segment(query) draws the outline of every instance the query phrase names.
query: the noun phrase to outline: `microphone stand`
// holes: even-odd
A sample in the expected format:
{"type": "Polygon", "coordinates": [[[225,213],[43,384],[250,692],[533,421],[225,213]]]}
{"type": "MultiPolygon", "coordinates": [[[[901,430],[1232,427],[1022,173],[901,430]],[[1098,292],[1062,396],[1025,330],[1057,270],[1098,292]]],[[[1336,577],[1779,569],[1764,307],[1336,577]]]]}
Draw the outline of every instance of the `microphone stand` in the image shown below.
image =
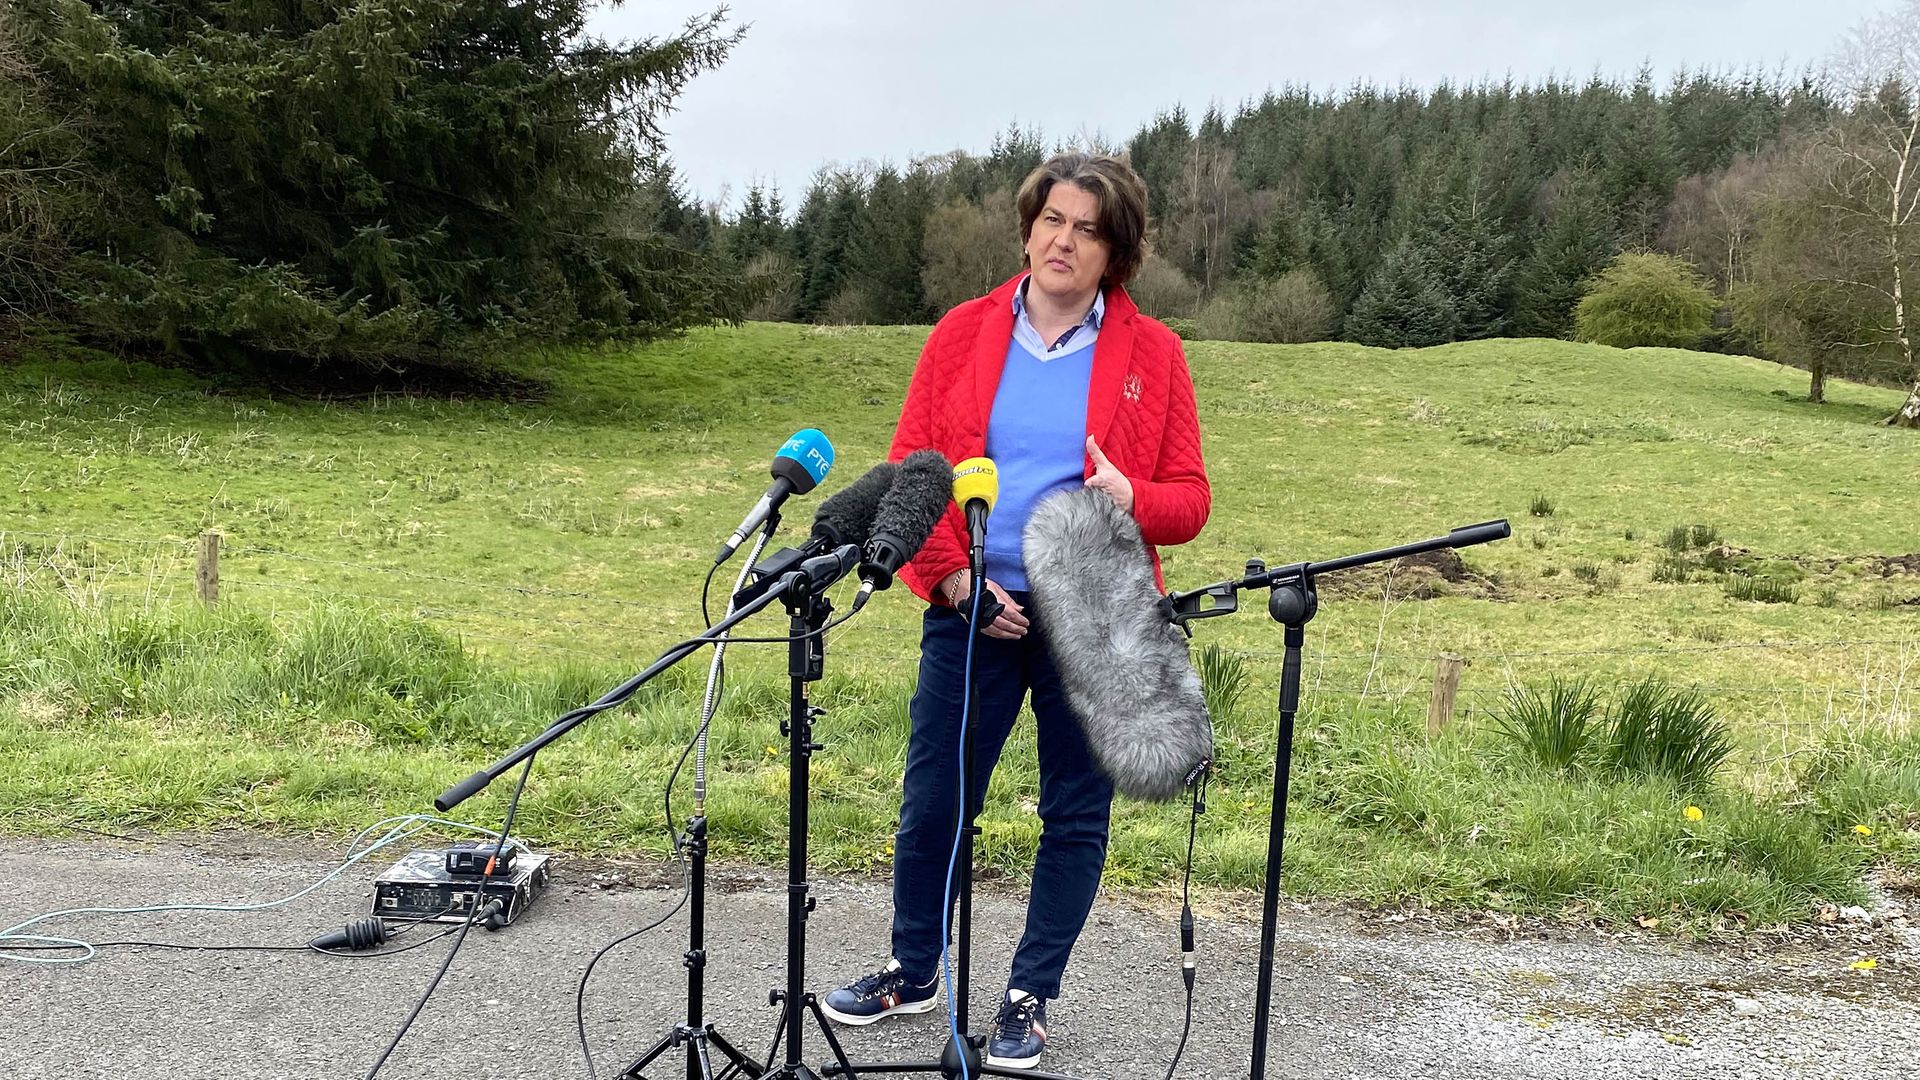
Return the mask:
{"type": "Polygon", "coordinates": [[[790,717],[782,723],[782,734],[789,739],[789,842],[788,847],[787,964],[785,988],[769,991],[769,1002],[783,1006],[768,1056],[767,1071],[746,1074],[789,1080],[817,1080],[819,1075],[801,1061],[801,1025],[803,1009],[811,1013],[841,1070],[852,1069],[814,994],[805,989],[806,920],[815,907],[807,881],[808,807],[811,754],[825,747],[812,741],[812,720],[826,711],[809,703],[806,684],[823,676],[824,636],[820,632],[832,611],[831,601],[824,595],[825,583],[811,588],[805,575],[799,575],[802,587],[786,591],[782,597],[790,618],[789,643],[790,717]],[[778,1069],[772,1068],[772,1054],[785,1044],[785,1061],[778,1069]]]}
{"type": "MultiPolygon", "coordinates": [[[[777,580],[757,582],[736,595],[736,610],[702,634],[673,646],[649,667],[588,706],[565,715],[540,734],[491,765],[466,778],[433,800],[436,808],[445,813],[590,718],[629,699],[644,684],[704,645],[721,641],[734,626],[778,600],[789,612],[790,714],[781,731],[789,740],[790,808],[788,898],[788,964],[786,989],[770,992],[770,1003],[786,1004],[764,1067],[738,1054],[714,1033],[706,1036],[735,1059],[719,1076],[775,1077],[779,1080],[816,1080],[817,1074],[800,1061],[800,1012],[810,1007],[842,1069],[851,1070],[813,995],[804,991],[805,918],[813,906],[806,880],[808,765],[812,751],[824,748],[811,741],[811,721],[823,711],[809,706],[804,683],[821,678],[824,647],[821,631],[832,609],[823,591],[853,568],[860,554],[855,546],[847,545],[780,575],[777,580]],[[785,1037],[786,1062],[776,1070],[770,1062],[785,1037]]],[[[646,1080],[639,1070],[677,1042],[689,1041],[691,1033],[677,1029],[622,1075],[625,1080],[646,1080]]],[[[713,1076],[702,1041],[693,1041],[687,1068],[690,1080],[713,1076]]],[[[692,999],[700,981],[690,980],[689,1018],[697,1020],[699,1003],[692,999]]]]}
{"type": "MultiPolygon", "coordinates": [[[[674,1026],[621,1074],[621,1080],[644,1080],[644,1069],[662,1055],[684,1044],[687,1049],[687,1080],[715,1080],[716,1076],[742,1075],[751,1078],[761,1076],[764,1070],[722,1036],[704,1017],[704,971],[708,958],[704,942],[707,882],[708,822],[706,814],[708,728],[718,705],[713,689],[720,672],[727,641],[723,638],[715,642],[709,685],[695,742],[693,784],[693,812],[687,821],[682,842],[689,859],[688,945],[682,960],[687,972],[686,1023],[674,1026]],[[717,1048],[727,1063],[719,1074],[714,1071],[711,1049],[717,1048]]],[[[734,593],[739,594],[757,567],[762,552],[781,521],[776,508],[758,532],[756,542],[735,580],[734,593]]],[[[741,604],[730,598],[729,615],[741,604]]]]}
{"type": "Polygon", "coordinates": [[[1510,525],[1503,519],[1454,529],[1449,535],[1318,563],[1301,562],[1269,570],[1261,560],[1249,560],[1245,577],[1216,583],[1197,590],[1171,594],[1161,603],[1170,620],[1184,628],[1191,620],[1225,615],[1237,610],[1237,593],[1242,589],[1269,588],[1268,615],[1283,625],[1285,649],[1278,705],[1279,727],[1267,858],[1250,1070],[1251,1080],[1264,1080],[1280,884],[1295,717],[1298,709],[1304,628],[1318,610],[1315,576],[1439,549],[1464,547],[1509,537],[1510,525]]]}

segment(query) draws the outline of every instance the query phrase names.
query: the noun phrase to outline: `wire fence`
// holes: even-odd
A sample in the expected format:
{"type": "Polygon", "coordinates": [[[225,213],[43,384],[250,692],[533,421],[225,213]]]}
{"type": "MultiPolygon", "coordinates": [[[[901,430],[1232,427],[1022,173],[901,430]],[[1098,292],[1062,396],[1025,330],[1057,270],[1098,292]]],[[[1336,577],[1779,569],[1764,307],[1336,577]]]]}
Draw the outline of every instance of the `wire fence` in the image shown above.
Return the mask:
{"type": "MultiPolygon", "coordinates": [[[[438,625],[483,652],[632,664],[698,630],[700,615],[691,600],[677,607],[581,590],[465,577],[432,570],[317,557],[267,544],[245,544],[202,536],[149,538],[99,534],[0,531],[0,580],[16,587],[55,590],[84,605],[135,598],[148,605],[243,602],[260,597],[273,612],[306,610],[318,604],[344,601],[438,625]],[[541,610],[508,610],[506,605],[545,604],[541,610]]],[[[1912,715],[1914,685],[1920,682],[1920,636],[1833,637],[1564,648],[1449,647],[1426,652],[1404,651],[1405,635],[1388,636],[1383,612],[1381,633],[1372,650],[1337,651],[1309,632],[1302,692],[1310,698],[1369,700],[1397,707],[1435,698],[1447,654],[1473,674],[1447,692],[1466,714],[1494,710],[1513,685],[1543,680],[1551,673],[1654,668],[1748,723],[1778,728],[1783,744],[1809,737],[1827,724],[1873,719],[1906,723],[1912,715]]],[[[831,654],[860,670],[910,680],[917,664],[919,627],[881,615],[855,620],[829,633],[831,654]]],[[[1277,686],[1282,649],[1235,645],[1218,647],[1244,667],[1248,688],[1277,686]]]]}

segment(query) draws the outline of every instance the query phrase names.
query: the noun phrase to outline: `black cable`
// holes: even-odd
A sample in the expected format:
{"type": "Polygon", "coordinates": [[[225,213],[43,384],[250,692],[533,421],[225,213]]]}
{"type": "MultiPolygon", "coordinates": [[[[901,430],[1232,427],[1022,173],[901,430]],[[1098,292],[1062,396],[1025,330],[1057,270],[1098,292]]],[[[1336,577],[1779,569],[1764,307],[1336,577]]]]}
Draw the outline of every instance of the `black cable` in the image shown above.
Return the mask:
{"type": "MultiPolygon", "coordinates": [[[[832,620],[815,630],[811,630],[803,634],[761,638],[745,637],[729,637],[725,640],[730,644],[743,643],[787,644],[822,635],[844,623],[856,613],[850,610],[837,619],[832,620]]],[[[688,639],[683,645],[697,639],[688,639]]]]}
{"type": "Polygon", "coordinates": [[[324,955],[357,958],[369,958],[395,955],[440,940],[461,929],[464,924],[448,926],[440,932],[396,948],[372,952],[344,952],[327,949],[309,944],[303,947],[324,955]]]}
{"type": "MultiPolygon", "coordinates": [[[[437,988],[481,912],[491,906],[480,902],[485,897],[482,889],[477,895],[465,921],[457,925],[458,935],[429,984],[385,1049],[367,1072],[365,1080],[372,1080],[388,1060],[437,988]]],[[[515,788],[493,853],[483,873],[489,876],[503,853],[512,829],[518,806],[529,776],[535,755],[529,755],[515,788]]]]}
{"type": "Polygon", "coordinates": [[[1181,928],[1183,958],[1182,975],[1186,990],[1185,1018],[1180,1039],[1165,1076],[1165,1080],[1172,1080],[1190,1035],[1193,1010],[1195,980],[1193,967],[1185,959],[1193,953],[1194,923],[1190,903],[1190,891],[1198,817],[1205,812],[1205,796],[1211,773],[1211,762],[1203,761],[1192,784],[1193,798],[1186,863],[1183,878],[1181,928]]]}
{"type": "MultiPolygon", "coordinates": [[[[698,636],[680,641],[663,652],[662,656],[687,648],[718,644],[722,640],[729,644],[742,643],[789,644],[822,635],[844,623],[855,614],[850,611],[844,615],[804,634],[762,638],[728,637],[724,639],[714,639],[698,636]]],[[[624,692],[572,710],[556,718],[549,726],[548,730],[565,725],[573,724],[624,704],[640,689],[640,684],[627,687],[624,692]]]]}
{"type": "Polygon", "coordinates": [[[683,886],[680,897],[673,907],[652,923],[614,939],[601,948],[588,963],[576,988],[576,1026],[589,1080],[597,1080],[584,1022],[584,998],[588,980],[597,963],[618,945],[649,932],[671,919],[686,905],[691,893],[691,871],[681,846],[676,843],[676,851],[681,868],[683,886]]]}
{"type": "Polygon", "coordinates": [[[700,605],[704,628],[709,630],[713,627],[709,611],[709,590],[715,574],[723,563],[716,562],[709,568],[702,586],[700,605]]]}

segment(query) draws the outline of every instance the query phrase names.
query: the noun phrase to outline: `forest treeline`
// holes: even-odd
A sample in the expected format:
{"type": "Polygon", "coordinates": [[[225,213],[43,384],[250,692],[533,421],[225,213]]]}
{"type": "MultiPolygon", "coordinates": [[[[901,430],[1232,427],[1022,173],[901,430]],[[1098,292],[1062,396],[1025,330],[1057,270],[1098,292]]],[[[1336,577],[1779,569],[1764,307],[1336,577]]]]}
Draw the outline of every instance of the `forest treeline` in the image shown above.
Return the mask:
{"type": "MultiPolygon", "coordinates": [[[[0,311],[92,340],[182,353],[205,361],[385,367],[462,363],[521,343],[609,340],[743,318],[852,323],[923,323],[1012,274],[1020,259],[1012,193],[1054,146],[1043,132],[1011,126],[985,150],[821,169],[802,192],[751,186],[723,207],[686,191],[656,124],[689,79],[723,61],[742,33],[716,12],[660,39],[608,44],[584,33],[588,2],[283,0],[16,0],[0,18],[0,311]]],[[[1916,378],[1905,296],[1920,246],[1915,230],[1918,58],[1902,45],[1920,10],[1914,3],[1862,27],[1835,58],[1801,72],[1682,71],[1667,79],[1500,81],[1319,91],[1287,84],[1233,107],[1162,111],[1117,145],[1149,185],[1152,255],[1130,289],[1143,308],[1190,336],[1281,342],[1334,338],[1397,348],[1497,336],[1581,336],[1580,303],[1609,280],[1642,290],[1614,297],[1614,326],[1649,322],[1646,340],[1756,353],[1810,369],[1814,397],[1828,372],[1910,386],[1916,378]],[[1708,313],[1700,331],[1658,326],[1668,309],[1708,313]],[[1621,257],[1667,256],[1658,273],[1621,257]]]]}

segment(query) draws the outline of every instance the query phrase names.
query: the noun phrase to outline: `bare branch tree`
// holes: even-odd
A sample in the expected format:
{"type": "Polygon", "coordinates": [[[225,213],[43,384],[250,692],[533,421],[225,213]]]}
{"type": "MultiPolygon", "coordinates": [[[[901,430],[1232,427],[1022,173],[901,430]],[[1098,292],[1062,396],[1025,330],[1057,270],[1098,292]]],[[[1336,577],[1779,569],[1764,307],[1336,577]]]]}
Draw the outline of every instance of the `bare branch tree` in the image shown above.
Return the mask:
{"type": "Polygon", "coordinates": [[[1920,229],[1915,229],[1915,209],[1920,206],[1920,0],[1909,1],[1860,25],[1828,65],[1838,96],[1851,102],[1851,109],[1825,133],[1823,163],[1817,179],[1830,240],[1850,239],[1843,271],[1830,275],[1835,283],[1867,289],[1884,298],[1888,316],[1884,331],[1911,386],[1906,402],[1886,421],[1895,426],[1920,427],[1920,365],[1916,365],[1908,294],[1920,257],[1920,229]]]}

